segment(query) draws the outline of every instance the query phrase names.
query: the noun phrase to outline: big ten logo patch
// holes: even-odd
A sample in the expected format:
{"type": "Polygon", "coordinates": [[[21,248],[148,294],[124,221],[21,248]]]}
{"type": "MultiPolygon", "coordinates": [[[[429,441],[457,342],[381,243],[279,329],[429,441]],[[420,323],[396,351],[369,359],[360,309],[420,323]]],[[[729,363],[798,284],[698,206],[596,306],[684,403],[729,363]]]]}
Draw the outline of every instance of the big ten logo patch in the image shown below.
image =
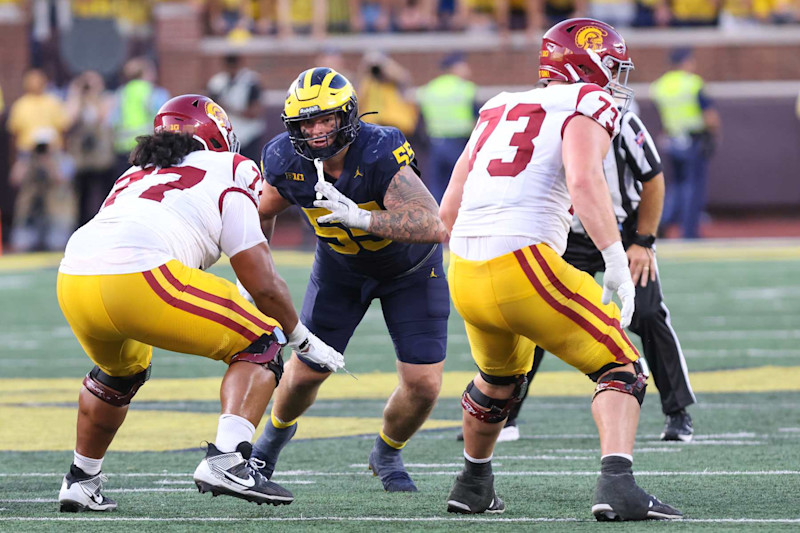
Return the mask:
{"type": "Polygon", "coordinates": [[[305,181],[304,175],[302,173],[286,172],[285,175],[288,180],[295,181],[305,181]]]}

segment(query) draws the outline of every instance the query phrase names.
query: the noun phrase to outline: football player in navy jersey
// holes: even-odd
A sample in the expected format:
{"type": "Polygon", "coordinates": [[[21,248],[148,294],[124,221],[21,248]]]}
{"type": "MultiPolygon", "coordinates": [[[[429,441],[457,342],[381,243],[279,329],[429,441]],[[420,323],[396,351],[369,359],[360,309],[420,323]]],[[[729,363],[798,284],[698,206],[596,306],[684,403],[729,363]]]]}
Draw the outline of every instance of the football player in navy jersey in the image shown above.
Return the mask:
{"type": "MultiPolygon", "coordinates": [[[[287,131],[271,140],[263,149],[261,162],[265,184],[259,207],[264,233],[270,239],[276,216],[292,204],[300,207],[318,237],[315,258],[301,314],[302,323],[321,339],[342,353],[373,299],[379,299],[396,354],[399,382],[384,410],[384,423],[369,457],[369,466],[388,492],[418,490],[404,468],[400,451],[432,411],[440,390],[446,347],[446,330],[450,304],[440,244],[448,233],[438,214],[438,205],[419,177],[412,147],[399,130],[365,123],[359,119],[356,93],[348,79],[330,68],[320,67],[303,71],[289,89],[282,117],[287,131]]],[[[330,375],[329,369],[299,356],[287,362],[284,382],[274,401],[271,418],[254,448],[254,457],[265,462],[262,473],[272,476],[280,451],[297,431],[297,419],[311,406],[323,381],[330,375]]]]}

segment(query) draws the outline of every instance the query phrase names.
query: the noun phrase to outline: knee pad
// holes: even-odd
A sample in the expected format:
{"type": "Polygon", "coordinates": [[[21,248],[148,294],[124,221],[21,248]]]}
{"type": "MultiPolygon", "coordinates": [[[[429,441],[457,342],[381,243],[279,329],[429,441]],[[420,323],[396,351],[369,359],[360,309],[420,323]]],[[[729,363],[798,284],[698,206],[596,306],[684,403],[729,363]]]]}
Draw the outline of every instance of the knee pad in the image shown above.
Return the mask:
{"type": "Polygon", "coordinates": [[[130,404],[133,397],[144,383],[150,378],[151,372],[151,364],[147,369],[139,373],[132,376],[122,377],[116,377],[108,375],[96,366],[87,374],[83,381],[83,384],[89,392],[108,404],[119,407],[126,406],[130,404]]]}
{"type": "Polygon", "coordinates": [[[282,356],[282,348],[285,343],[285,339],[279,329],[275,328],[273,332],[263,334],[254,342],[242,351],[233,356],[230,365],[239,362],[248,362],[261,365],[273,372],[276,378],[276,386],[278,385],[282,376],[284,369],[284,364],[282,356]]]}
{"type": "Polygon", "coordinates": [[[504,421],[513,407],[521,401],[525,394],[528,382],[525,375],[506,377],[499,377],[489,376],[481,372],[481,376],[489,383],[496,385],[512,384],[516,385],[511,397],[507,399],[496,399],[485,395],[475,386],[474,381],[469,382],[462,396],[461,404],[463,409],[472,416],[485,423],[498,423],[504,421]]]}
{"type": "Polygon", "coordinates": [[[647,375],[644,373],[642,365],[637,360],[633,364],[636,374],[624,371],[620,372],[610,372],[598,380],[594,394],[593,399],[602,392],[609,390],[613,390],[634,396],[641,407],[645,396],[647,375]]]}

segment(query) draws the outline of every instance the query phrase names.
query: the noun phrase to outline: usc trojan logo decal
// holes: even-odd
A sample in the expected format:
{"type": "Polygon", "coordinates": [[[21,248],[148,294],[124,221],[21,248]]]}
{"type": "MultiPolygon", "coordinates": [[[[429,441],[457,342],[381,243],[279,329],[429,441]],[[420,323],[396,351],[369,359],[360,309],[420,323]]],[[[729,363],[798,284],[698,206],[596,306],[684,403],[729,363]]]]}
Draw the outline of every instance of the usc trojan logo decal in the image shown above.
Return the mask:
{"type": "Polygon", "coordinates": [[[220,106],[213,102],[208,101],[205,105],[205,111],[208,116],[218,124],[221,129],[227,129],[230,123],[228,118],[226,114],[220,106]]]}
{"type": "Polygon", "coordinates": [[[603,38],[608,35],[608,32],[595,26],[586,26],[577,32],[575,39],[576,45],[584,49],[590,49],[596,51],[604,48],[603,38]]]}

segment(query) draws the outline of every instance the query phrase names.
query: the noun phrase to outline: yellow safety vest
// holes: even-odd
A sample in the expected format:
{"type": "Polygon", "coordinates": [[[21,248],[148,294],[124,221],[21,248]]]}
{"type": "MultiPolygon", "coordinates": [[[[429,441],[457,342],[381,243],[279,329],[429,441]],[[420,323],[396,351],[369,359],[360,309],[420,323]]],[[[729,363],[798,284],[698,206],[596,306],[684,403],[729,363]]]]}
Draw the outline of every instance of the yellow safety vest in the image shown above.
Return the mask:
{"type": "Polygon", "coordinates": [[[476,92],[475,84],[453,74],[445,74],[436,78],[419,90],[418,99],[429,136],[435,138],[462,138],[469,137],[475,122],[474,107],[476,92]]]}
{"type": "Polygon", "coordinates": [[[671,137],[678,137],[701,132],[705,129],[702,109],[699,100],[699,94],[704,84],[702,78],[698,75],[681,70],[675,70],[666,73],[650,85],[651,96],[658,109],[664,129],[671,137]]]}

